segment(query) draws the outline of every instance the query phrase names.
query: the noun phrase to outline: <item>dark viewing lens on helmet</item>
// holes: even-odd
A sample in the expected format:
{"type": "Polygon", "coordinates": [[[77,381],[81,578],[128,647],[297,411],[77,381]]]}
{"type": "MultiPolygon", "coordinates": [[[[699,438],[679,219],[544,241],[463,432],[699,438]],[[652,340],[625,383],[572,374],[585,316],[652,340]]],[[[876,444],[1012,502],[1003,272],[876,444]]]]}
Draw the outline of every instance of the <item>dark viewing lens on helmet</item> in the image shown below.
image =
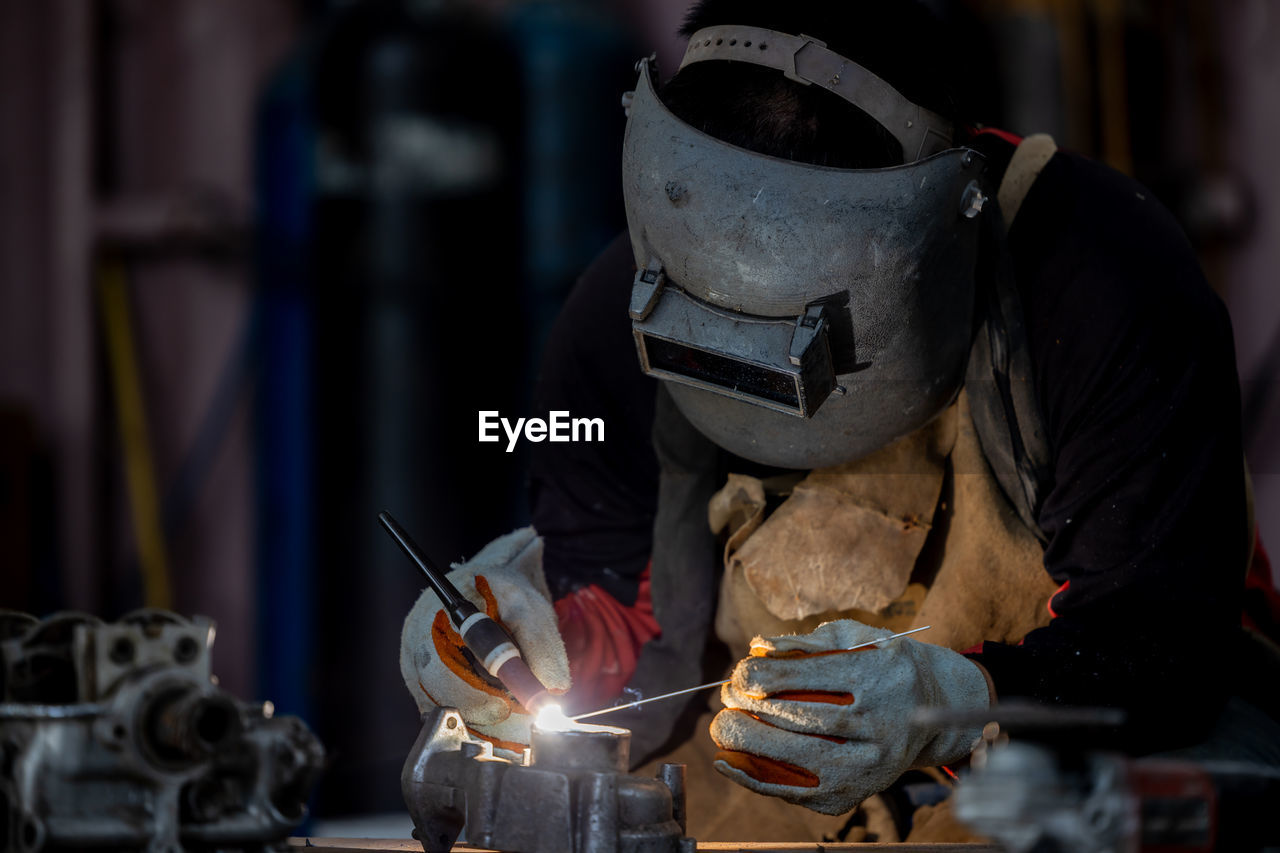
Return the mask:
{"type": "Polygon", "coordinates": [[[768,400],[799,412],[802,408],[795,375],[783,372],[650,335],[641,335],[650,370],[665,372],[721,388],[737,396],[747,396],[768,400]]]}
{"type": "Polygon", "coordinates": [[[636,272],[629,311],[641,366],[645,373],[658,378],[700,388],[801,418],[810,418],[836,386],[828,338],[827,306],[816,303],[806,307],[802,315],[791,317],[765,317],[748,315],[705,303],[669,284],[657,263],[636,272]]]}

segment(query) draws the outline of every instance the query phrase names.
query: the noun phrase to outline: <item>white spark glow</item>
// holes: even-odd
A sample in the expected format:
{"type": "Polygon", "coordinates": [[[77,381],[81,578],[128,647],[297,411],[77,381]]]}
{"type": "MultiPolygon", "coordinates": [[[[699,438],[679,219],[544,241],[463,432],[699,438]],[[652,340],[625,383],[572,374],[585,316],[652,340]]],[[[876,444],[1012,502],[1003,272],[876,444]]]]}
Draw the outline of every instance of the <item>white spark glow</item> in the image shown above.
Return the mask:
{"type": "Polygon", "coordinates": [[[538,729],[545,731],[562,731],[578,727],[563,711],[559,704],[548,703],[537,712],[535,724],[538,729]]]}

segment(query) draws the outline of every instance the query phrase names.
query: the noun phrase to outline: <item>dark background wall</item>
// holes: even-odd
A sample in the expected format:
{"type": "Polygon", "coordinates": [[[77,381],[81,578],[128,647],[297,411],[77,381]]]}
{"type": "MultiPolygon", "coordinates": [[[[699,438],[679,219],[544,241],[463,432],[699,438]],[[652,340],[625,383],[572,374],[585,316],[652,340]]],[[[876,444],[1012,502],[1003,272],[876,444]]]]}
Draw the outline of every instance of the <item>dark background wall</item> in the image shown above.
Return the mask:
{"type": "MultiPolygon", "coordinates": [[[[655,50],[667,73],[677,65],[683,0],[460,3],[476,15],[474,42],[510,66],[502,80],[480,80],[464,53],[445,68],[415,69],[437,4],[405,1],[401,25],[360,23],[361,4],[266,0],[0,0],[0,605],[41,613],[71,607],[113,618],[148,602],[213,617],[220,627],[214,663],[224,685],[240,695],[272,698],[316,724],[336,755],[321,812],[395,808],[398,767],[417,723],[394,666],[399,625],[418,583],[372,525],[378,509],[393,508],[443,561],[459,559],[522,520],[521,457],[472,442],[477,399],[521,416],[544,330],[576,271],[621,223],[615,171],[623,118],[617,102],[635,58],[655,50]],[[362,168],[377,159],[355,138],[379,116],[435,113],[450,114],[450,122],[405,125],[388,139],[421,192],[383,193],[362,168]],[[499,163],[482,204],[459,203],[459,195],[414,163],[479,169],[499,163]],[[444,292],[466,297],[445,307],[422,300],[444,292]],[[383,112],[342,113],[343,105],[377,103],[383,112]],[[392,83],[348,91],[377,72],[392,83]],[[490,133],[494,160],[474,160],[490,133]]],[[[1280,128],[1280,8],[1270,1],[933,0],[952,27],[983,118],[1021,134],[1042,130],[1145,181],[1182,220],[1235,321],[1251,465],[1264,541],[1280,542],[1280,294],[1280,174],[1273,151],[1280,128]]]]}

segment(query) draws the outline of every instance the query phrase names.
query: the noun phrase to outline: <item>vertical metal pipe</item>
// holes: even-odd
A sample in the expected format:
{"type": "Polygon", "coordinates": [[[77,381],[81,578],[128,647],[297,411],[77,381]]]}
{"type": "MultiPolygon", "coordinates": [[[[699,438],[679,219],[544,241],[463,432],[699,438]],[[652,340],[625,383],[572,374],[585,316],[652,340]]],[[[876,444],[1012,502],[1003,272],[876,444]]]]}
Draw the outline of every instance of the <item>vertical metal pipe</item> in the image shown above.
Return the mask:
{"type": "Polygon", "coordinates": [[[685,787],[686,765],[677,763],[664,763],[660,766],[658,777],[670,790],[672,797],[672,815],[679,827],[682,835],[686,833],[686,791],[685,787]]]}
{"type": "Polygon", "coordinates": [[[618,794],[618,774],[605,772],[586,775],[579,783],[579,799],[577,812],[581,821],[581,836],[578,847],[580,853],[616,853],[619,833],[618,794]]]}

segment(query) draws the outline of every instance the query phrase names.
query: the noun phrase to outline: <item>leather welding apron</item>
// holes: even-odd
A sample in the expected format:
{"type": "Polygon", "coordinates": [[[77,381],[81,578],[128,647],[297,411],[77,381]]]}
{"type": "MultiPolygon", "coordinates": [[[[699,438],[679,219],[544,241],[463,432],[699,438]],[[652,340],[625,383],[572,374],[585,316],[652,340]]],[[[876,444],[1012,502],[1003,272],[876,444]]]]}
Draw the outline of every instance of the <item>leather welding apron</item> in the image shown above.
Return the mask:
{"type": "Polygon", "coordinates": [[[727,535],[715,629],[735,658],[745,657],[752,637],[809,632],[823,622],[846,617],[895,631],[931,625],[915,639],[962,650],[988,640],[1013,643],[1050,620],[1047,603],[1057,586],[1043,570],[1042,546],[1005,498],[982,453],[963,391],[955,404],[924,428],[859,461],[813,472],[791,487],[777,510],[765,517],[770,500],[766,482],[736,475],[713,497],[709,512],[712,529],[727,535]]]}

